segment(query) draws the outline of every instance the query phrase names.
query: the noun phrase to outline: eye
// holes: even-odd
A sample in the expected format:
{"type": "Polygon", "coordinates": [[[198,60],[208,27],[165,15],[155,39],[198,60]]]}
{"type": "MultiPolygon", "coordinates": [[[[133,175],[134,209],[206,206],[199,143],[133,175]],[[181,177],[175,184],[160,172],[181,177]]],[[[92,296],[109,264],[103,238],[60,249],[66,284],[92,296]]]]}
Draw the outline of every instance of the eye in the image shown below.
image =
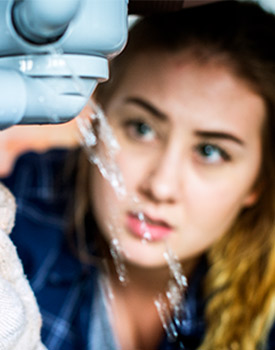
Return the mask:
{"type": "Polygon", "coordinates": [[[156,133],[154,129],[147,123],[143,121],[139,120],[129,120],[124,123],[124,126],[128,136],[134,139],[147,142],[153,141],[156,137],[156,133]]]}
{"type": "Polygon", "coordinates": [[[204,163],[211,164],[218,164],[224,161],[230,161],[231,159],[230,155],[228,153],[218,146],[213,144],[207,143],[203,143],[205,144],[201,144],[196,147],[196,151],[200,158],[204,163]]]}

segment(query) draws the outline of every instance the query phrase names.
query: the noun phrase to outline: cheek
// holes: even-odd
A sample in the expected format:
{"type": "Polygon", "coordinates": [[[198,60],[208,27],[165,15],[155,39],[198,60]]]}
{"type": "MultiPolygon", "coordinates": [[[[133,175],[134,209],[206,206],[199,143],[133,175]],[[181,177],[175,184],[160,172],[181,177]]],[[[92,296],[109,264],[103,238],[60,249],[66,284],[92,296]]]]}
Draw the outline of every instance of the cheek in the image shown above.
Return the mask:
{"type": "Polygon", "coordinates": [[[209,185],[205,186],[196,184],[192,191],[190,190],[190,195],[186,194],[185,200],[182,209],[181,221],[180,236],[180,243],[175,236],[175,241],[171,245],[182,259],[195,256],[207,250],[224,235],[226,234],[236,219],[242,207],[241,202],[241,196],[232,195],[232,188],[228,193],[229,187],[225,186],[221,186],[209,185]]]}
{"type": "Polygon", "coordinates": [[[187,198],[189,198],[189,202],[186,206],[190,211],[188,214],[196,224],[199,229],[203,232],[207,232],[210,236],[219,237],[226,233],[227,230],[232,226],[238,215],[243,208],[245,199],[250,191],[250,186],[245,182],[235,181],[231,177],[227,177],[222,181],[206,182],[198,181],[189,187],[187,198]]]}
{"type": "Polygon", "coordinates": [[[135,196],[137,189],[139,185],[146,176],[147,170],[147,157],[143,156],[141,157],[138,155],[133,154],[124,150],[122,150],[117,157],[117,163],[122,175],[128,196],[135,196]]]}
{"type": "Polygon", "coordinates": [[[117,160],[117,165],[118,165],[123,177],[123,181],[127,191],[125,197],[119,197],[110,183],[110,182],[103,177],[96,166],[93,166],[91,182],[91,193],[90,197],[94,216],[98,226],[104,236],[108,240],[114,236],[115,232],[119,232],[122,226],[123,215],[129,206],[129,203],[133,205],[136,185],[138,182],[138,174],[141,174],[133,165],[129,162],[127,157],[120,156],[117,160]],[[116,230],[112,233],[109,228],[112,227],[116,230]]]}
{"type": "Polygon", "coordinates": [[[108,181],[104,179],[98,169],[93,165],[91,184],[91,193],[90,197],[94,215],[98,225],[100,229],[105,233],[108,229],[108,225],[113,221],[113,217],[117,216],[118,207],[119,203],[118,202],[117,195],[108,181]]]}

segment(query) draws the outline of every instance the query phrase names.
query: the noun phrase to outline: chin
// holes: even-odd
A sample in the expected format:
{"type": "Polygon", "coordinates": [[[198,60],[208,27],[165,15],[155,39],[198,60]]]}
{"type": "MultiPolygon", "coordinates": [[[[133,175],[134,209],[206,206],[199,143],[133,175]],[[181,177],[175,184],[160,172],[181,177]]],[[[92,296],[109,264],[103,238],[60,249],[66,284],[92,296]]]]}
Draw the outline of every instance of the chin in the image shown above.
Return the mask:
{"type": "Polygon", "coordinates": [[[147,268],[158,268],[167,266],[167,263],[164,257],[165,250],[166,250],[164,242],[151,242],[136,240],[136,242],[122,242],[122,248],[125,256],[125,260],[128,264],[140,267],[147,268]]]}

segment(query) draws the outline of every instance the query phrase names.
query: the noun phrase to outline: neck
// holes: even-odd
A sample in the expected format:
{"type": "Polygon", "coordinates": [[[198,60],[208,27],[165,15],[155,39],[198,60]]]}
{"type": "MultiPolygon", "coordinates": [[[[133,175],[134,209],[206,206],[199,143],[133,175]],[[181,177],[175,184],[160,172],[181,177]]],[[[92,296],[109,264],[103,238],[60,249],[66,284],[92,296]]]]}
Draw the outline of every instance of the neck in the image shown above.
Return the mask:
{"type": "MultiPolygon", "coordinates": [[[[127,263],[125,267],[127,271],[127,284],[123,285],[119,280],[114,264],[113,260],[108,260],[109,281],[111,289],[112,295],[110,302],[113,318],[113,325],[114,331],[119,341],[122,350],[137,349],[150,350],[157,347],[163,334],[163,326],[154,303],[160,292],[164,294],[167,289],[169,280],[171,279],[171,273],[168,266],[154,268],[142,267],[127,263]]],[[[191,264],[184,264],[184,272],[190,274],[194,267],[195,261],[191,264]]]]}
{"type": "MultiPolygon", "coordinates": [[[[133,289],[136,293],[139,291],[145,290],[151,294],[157,294],[166,290],[169,280],[171,279],[172,273],[167,265],[159,267],[146,267],[135,265],[130,263],[126,263],[123,265],[125,269],[126,273],[126,277],[127,283],[121,283],[119,279],[119,275],[114,264],[113,260],[108,260],[108,273],[110,280],[111,284],[116,288],[123,288],[127,287],[127,290],[133,289]]],[[[182,270],[187,279],[190,277],[196,265],[197,265],[198,259],[192,259],[182,263],[182,270]]]]}

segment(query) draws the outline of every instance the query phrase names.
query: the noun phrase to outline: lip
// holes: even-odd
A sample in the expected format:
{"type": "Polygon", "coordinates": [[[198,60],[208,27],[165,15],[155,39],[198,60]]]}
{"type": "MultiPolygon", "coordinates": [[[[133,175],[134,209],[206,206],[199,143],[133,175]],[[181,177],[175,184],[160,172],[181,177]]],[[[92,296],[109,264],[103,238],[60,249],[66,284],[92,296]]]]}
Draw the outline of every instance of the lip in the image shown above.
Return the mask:
{"type": "Polygon", "coordinates": [[[148,240],[149,241],[157,241],[162,240],[167,237],[172,233],[172,227],[164,221],[159,219],[154,219],[145,214],[142,213],[144,217],[144,220],[140,220],[138,214],[134,213],[128,213],[126,223],[127,229],[135,236],[139,238],[148,240]]]}

